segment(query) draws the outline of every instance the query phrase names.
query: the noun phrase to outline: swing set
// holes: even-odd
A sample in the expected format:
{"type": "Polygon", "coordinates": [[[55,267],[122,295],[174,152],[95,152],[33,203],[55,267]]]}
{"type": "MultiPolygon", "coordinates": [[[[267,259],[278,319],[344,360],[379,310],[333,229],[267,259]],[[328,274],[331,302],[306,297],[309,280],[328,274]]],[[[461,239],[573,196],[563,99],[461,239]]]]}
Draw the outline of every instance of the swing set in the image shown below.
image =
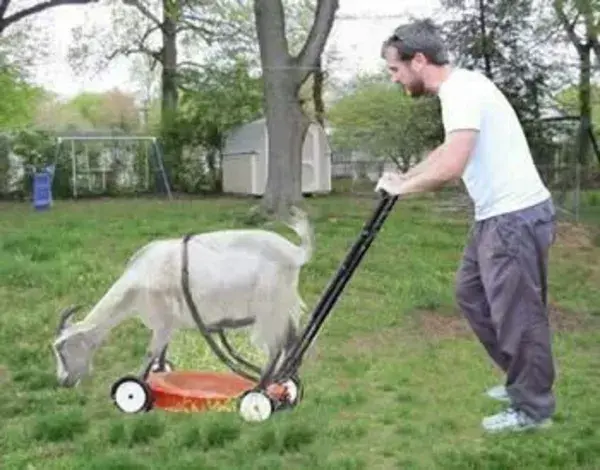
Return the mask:
{"type": "Polygon", "coordinates": [[[158,139],[152,136],[72,135],[57,137],[54,167],[59,171],[58,164],[65,152],[69,155],[70,167],[70,178],[71,194],[74,199],[86,195],[100,195],[109,193],[112,187],[124,192],[145,193],[156,192],[165,194],[169,199],[173,198],[169,181],[164,166],[163,151],[158,139]]]}

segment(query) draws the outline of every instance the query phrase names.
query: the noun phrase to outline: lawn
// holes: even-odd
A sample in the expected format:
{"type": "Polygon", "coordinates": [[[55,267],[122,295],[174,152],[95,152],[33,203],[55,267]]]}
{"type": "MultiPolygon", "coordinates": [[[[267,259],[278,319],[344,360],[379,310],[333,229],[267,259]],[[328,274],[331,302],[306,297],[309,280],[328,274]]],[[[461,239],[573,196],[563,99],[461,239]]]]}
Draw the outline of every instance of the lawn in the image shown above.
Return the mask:
{"type": "MultiPolygon", "coordinates": [[[[553,251],[550,276],[551,315],[558,372],[557,391],[558,409],[553,428],[535,434],[487,436],[480,429],[481,418],[502,408],[482,393],[501,379],[453,305],[453,279],[469,224],[466,215],[437,210],[433,198],[413,199],[399,202],[323,327],[300,373],[306,389],[304,399],[295,411],[278,413],[261,425],[244,423],[236,413],[175,414],[156,410],[144,415],[122,415],[110,401],[109,388],[116,379],[139,368],[150,335],[134,319],[119,326],[95,357],[93,375],[72,391],[56,386],[50,345],[60,309],[76,302],[91,307],[119,275],[127,258],[142,244],[155,238],[229,227],[243,227],[249,210],[256,201],[223,198],[211,200],[154,201],[150,200],[58,202],[50,212],[34,213],[28,205],[2,204],[0,212],[0,469],[12,469],[161,469],[316,469],[346,470],[371,469],[600,469],[600,301],[599,239],[581,227],[561,223],[557,244],[553,251]]],[[[316,228],[317,253],[302,275],[301,288],[308,304],[313,306],[375,205],[375,200],[332,196],[306,200],[316,228]]],[[[195,331],[177,336],[170,355],[179,368],[220,368],[195,331]]]]}

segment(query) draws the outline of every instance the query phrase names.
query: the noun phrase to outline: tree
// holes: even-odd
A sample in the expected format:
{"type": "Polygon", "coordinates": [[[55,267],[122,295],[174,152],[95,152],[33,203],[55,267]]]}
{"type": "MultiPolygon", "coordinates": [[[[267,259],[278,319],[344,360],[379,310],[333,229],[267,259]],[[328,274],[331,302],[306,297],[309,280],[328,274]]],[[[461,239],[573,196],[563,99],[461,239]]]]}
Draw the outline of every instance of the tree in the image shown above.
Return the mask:
{"type": "Polygon", "coordinates": [[[254,10],[263,76],[266,120],[268,131],[268,176],[261,208],[268,213],[283,215],[288,212],[290,206],[297,203],[302,199],[301,180],[301,157],[303,144],[309,124],[309,120],[303,110],[298,95],[300,88],[311,72],[317,69],[318,63],[333,25],[335,14],[339,6],[338,0],[318,0],[313,22],[307,37],[300,51],[295,55],[291,55],[285,30],[285,16],[282,0],[254,0],[254,10]]]}
{"type": "Polygon", "coordinates": [[[177,137],[189,144],[203,149],[206,153],[206,161],[210,175],[209,188],[216,192],[220,192],[222,188],[221,182],[222,152],[228,132],[235,127],[258,117],[262,109],[262,88],[261,79],[250,76],[247,62],[240,60],[232,64],[215,61],[218,66],[200,71],[189,71],[182,79],[182,91],[181,108],[176,123],[177,137]]]}
{"type": "Polygon", "coordinates": [[[37,106],[43,98],[44,94],[43,90],[27,83],[16,69],[8,65],[3,65],[0,61],[0,90],[2,90],[2,98],[0,101],[0,128],[5,129],[14,129],[24,127],[30,124],[34,118],[37,106]]]}
{"type": "MultiPolygon", "coordinates": [[[[557,96],[557,101],[560,105],[561,111],[563,111],[566,115],[573,116],[578,114],[580,109],[579,102],[579,88],[575,85],[562,90],[557,96]]],[[[590,95],[591,99],[590,104],[592,125],[596,134],[600,137],[600,85],[591,85],[590,95]]]]}
{"type": "Polygon", "coordinates": [[[117,89],[99,93],[89,92],[80,93],[65,103],[53,97],[48,97],[37,107],[36,126],[51,131],[78,130],[93,130],[114,131],[128,133],[138,130],[139,126],[139,111],[135,104],[133,96],[124,93],[117,89]]]}
{"type": "Polygon", "coordinates": [[[590,141],[589,137],[592,127],[591,79],[592,75],[592,66],[591,55],[593,50],[600,68],[600,3],[596,0],[553,0],[553,5],[556,16],[568,39],[575,49],[579,60],[579,83],[578,90],[580,123],[579,124],[577,143],[577,155],[580,163],[586,163],[590,147],[590,141]],[[581,37],[577,32],[578,28],[582,30],[581,37]]]}
{"type": "Polygon", "coordinates": [[[539,124],[548,102],[559,88],[559,78],[564,70],[563,64],[558,64],[551,48],[558,33],[558,29],[549,27],[547,20],[540,17],[550,11],[545,0],[442,0],[444,18],[450,16],[443,24],[452,55],[456,57],[457,64],[469,68],[479,69],[489,77],[508,98],[522,122],[537,163],[549,158],[548,145],[552,137],[548,128],[539,124]]]}
{"type": "Polygon", "coordinates": [[[419,160],[421,155],[429,149],[440,143],[443,135],[437,100],[428,97],[412,99],[392,85],[374,81],[370,84],[367,80],[365,85],[359,86],[356,90],[342,98],[333,105],[327,115],[333,129],[332,141],[336,148],[348,151],[361,151],[376,159],[388,158],[392,160],[404,171],[408,170],[409,166],[419,160]]]}
{"type": "MultiPolygon", "coordinates": [[[[324,125],[325,112],[324,91],[328,74],[326,68],[325,57],[329,63],[336,61],[335,54],[319,54],[316,65],[310,72],[299,93],[301,102],[305,113],[312,119],[316,120],[319,124],[324,125]]],[[[306,37],[310,29],[316,10],[316,0],[289,0],[285,2],[286,28],[286,36],[288,41],[290,53],[295,55],[301,50],[306,37]]]]}
{"type": "Polygon", "coordinates": [[[179,100],[180,75],[187,70],[203,68],[206,64],[191,59],[206,52],[205,49],[216,43],[224,43],[218,48],[244,52],[248,50],[249,38],[251,34],[246,26],[251,24],[249,17],[250,7],[241,2],[234,2],[226,0],[112,0],[112,31],[94,31],[84,27],[75,31],[77,39],[70,52],[70,62],[77,71],[87,68],[90,60],[97,60],[93,67],[98,70],[105,68],[115,58],[141,55],[150,60],[150,71],[160,70],[161,107],[160,130],[164,139],[165,163],[173,186],[177,190],[181,170],[182,142],[169,139],[175,134],[179,100]]]}
{"type": "Polygon", "coordinates": [[[444,12],[457,17],[444,22],[451,51],[456,57],[459,64],[468,68],[480,69],[505,93],[522,119],[535,119],[539,118],[544,97],[552,92],[549,80],[558,67],[553,58],[548,40],[557,33],[553,30],[548,30],[547,24],[538,20],[543,4],[538,0],[442,0],[442,4],[445,8],[444,12]]]}
{"type": "MultiPolygon", "coordinates": [[[[581,152],[581,143],[579,139],[584,137],[587,141],[586,146],[592,143],[592,136],[596,142],[600,142],[600,86],[596,85],[592,85],[590,91],[590,132],[585,136],[580,135],[582,128],[580,118],[577,128],[577,138],[575,152],[581,152]]],[[[556,100],[559,105],[559,109],[567,116],[578,117],[581,110],[580,97],[580,88],[577,84],[563,90],[557,95],[556,100]]],[[[594,153],[600,165],[600,155],[595,148],[592,154],[594,153]]]]}
{"type": "Polygon", "coordinates": [[[28,7],[23,8],[7,15],[8,10],[13,0],[0,0],[0,36],[4,33],[5,29],[25,18],[36,14],[48,9],[64,5],[80,5],[98,2],[98,0],[50,0],[40,1],[28,7]]]}

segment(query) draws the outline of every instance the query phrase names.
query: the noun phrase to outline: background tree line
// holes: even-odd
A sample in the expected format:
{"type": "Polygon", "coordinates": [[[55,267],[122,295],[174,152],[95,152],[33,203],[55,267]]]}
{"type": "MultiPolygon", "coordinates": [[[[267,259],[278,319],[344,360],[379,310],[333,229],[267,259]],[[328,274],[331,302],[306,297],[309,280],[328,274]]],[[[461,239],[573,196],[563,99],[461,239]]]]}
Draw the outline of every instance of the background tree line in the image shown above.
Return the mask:
{"type": "MultiPolygon", "coordinates": [[[[23,129],[42,130],[49,139],[57,133],[96,130],[157,135],[161,139],[168,174],[175,192],[221,191],[220,158],[227,133],[242,123],[265,116],[269,130],[269,178],[263,208],[279,212],[300,199],[300,158],[302,141],[311,119],[324,124],[330,133],[333,151],[342,158],[358,153],[365,158],[392,160],[405,169],[443,138],[437,99],[410,100],[394,84],[390,84],[385,70],[343,81],[330,78],[338,62],[334,47],[325,48],[339,8],[337,0],[108,0],[112,11],[111,28],[101,30],[85,26],[75,31],[69,59],[75,71],[101,70],[123,56],[132,62],[132,80],[139,86],[137,95],[114,90],[103,93],[84,93],[65,102],[30,83],[29,70],[43,52],[42,31],[33,31],[28,21],[44,10],[77,3],[81,9],[92,8],[96,0],[32,0],[28,3],[0,0],[0,83],[4,98],[0,103],[0,125],[7,137],[3,149],[25,141],[23,129]]],[[[434,18],[446,35],[455,63],[483,71],[506,93],[523,122],[538,164],[555,163],[558,147],[567,149],[562,162],[598,163],[600,159],[593,146],[600,133],[600,0],[441,0],[440,13],[434,18]]],[[[52,158],[51,146],[37,138],[41,151],[27,153],[52,158]]],[[[8,167],[7,150],[0,157],[0,172],[8,167]]]]}

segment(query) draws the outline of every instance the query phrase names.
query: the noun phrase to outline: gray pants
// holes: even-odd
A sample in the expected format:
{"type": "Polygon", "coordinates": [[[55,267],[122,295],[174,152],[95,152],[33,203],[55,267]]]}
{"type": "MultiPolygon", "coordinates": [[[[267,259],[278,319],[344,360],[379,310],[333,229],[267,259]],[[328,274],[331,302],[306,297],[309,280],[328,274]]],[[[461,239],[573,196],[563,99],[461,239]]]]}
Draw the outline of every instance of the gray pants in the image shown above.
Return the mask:
{"type": "Polygon", "coordinates": [[[514,407],[522,410],[536,419],[549,417],[555,410],[555,399],[552,388],[555,377],[550,330],[547,312],[547,277],[548,251],[555,238],[555,212],[553,202],[549,200],[530,208],[494,217],[474,223],[456,279],[456,292],[458,304],[472,328],[492,359],[506,373],[506,388],[514,407]]]}

